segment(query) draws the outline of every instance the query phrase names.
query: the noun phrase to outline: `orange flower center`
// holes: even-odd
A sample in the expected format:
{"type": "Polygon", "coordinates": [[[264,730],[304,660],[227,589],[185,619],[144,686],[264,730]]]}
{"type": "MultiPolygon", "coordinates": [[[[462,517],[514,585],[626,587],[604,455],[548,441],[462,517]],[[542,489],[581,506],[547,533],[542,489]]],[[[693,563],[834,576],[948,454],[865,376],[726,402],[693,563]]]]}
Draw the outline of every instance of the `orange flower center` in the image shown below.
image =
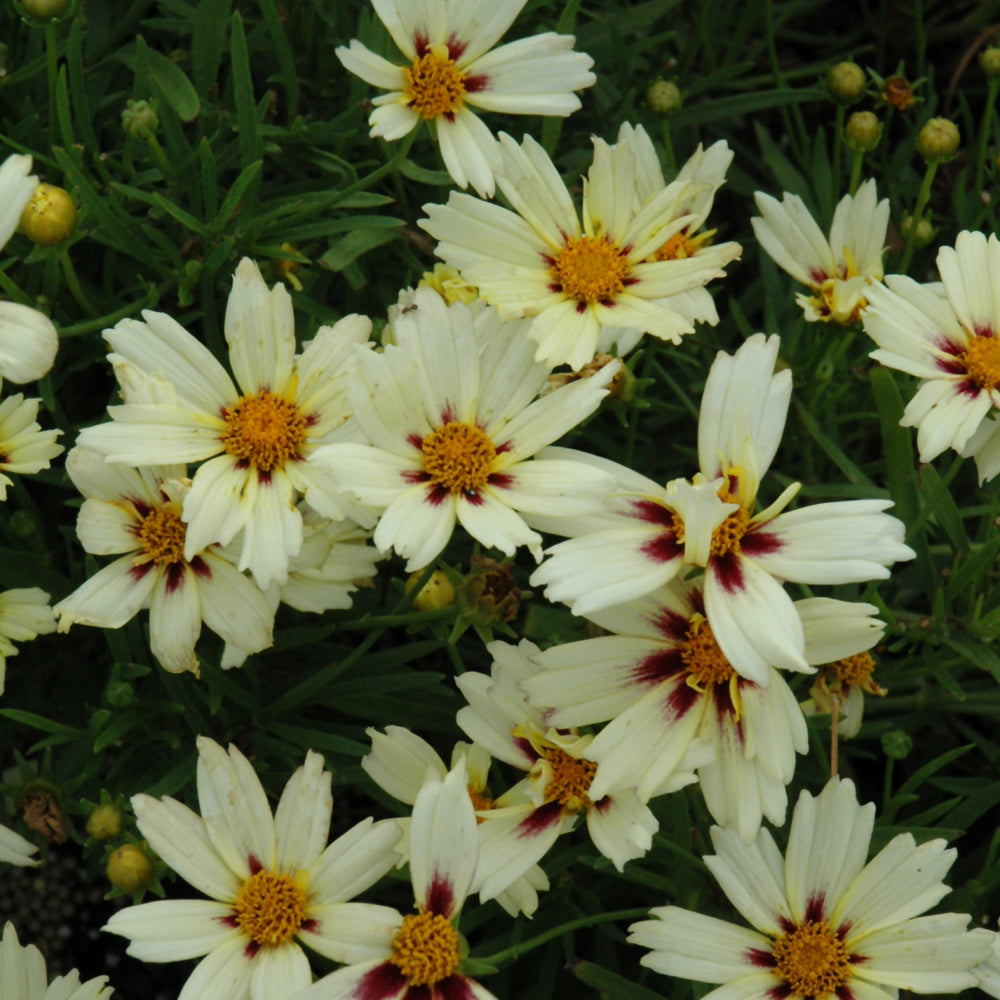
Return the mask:
{"type": "Polygon", "coordinates": [[[624,282],[630,272],[630,264],[616,244],[603,237],[584,236],[579,238],[570,238],[556,256],[551,267],[553,278],[566,295],[588,305],[612,300],[624,290],[624,282]]]}
{"type": "Polygon", "coordinates": [[[991,390],[1000,385],[1000,336],[991,335],[973,337],[965,352],[958,357],[963,362],[970,381],[981,389],[991,390]]]}
{"type": "Polygon", "coordinates": [[[245,881],[238,894],[234,906],[236,922],[254,943],[261,945],[280,945],[290,940],[305,921],[305,892],[295,879],[287,875],[280,875],[262,870],[257,872],[245,881]]]}
{"type": "Polygon", "coordinates": [[[466,91],[463,74],[448,55],[445,46],[432,46],[430,50],[413,62],[412,66],[405,70],[406,82],[405,91],[408,106],[419,112],[424,119],[433,119],[461,108],[466,91]]]}
{"type": "Polygon", "coordinates": [[[184,562],[184,552],[186,527],[181,518],[181,505],[174,502],[167,502],[155,508],[143,519],[138,532],[138,537],[143,551],[132,561],[137,565],[152,561],[159,565],[171,565],[184,562]]]}
{"type": "Polygon", "coordinates": [[[306,440],[307,420],[294,402],[287,398],[262,389],[254,395],[244,395],[232,406],[225,409],[222,416],[226,426],[221,439],[225,451],[248,463],[261,472],[270,472],[274,469],[283,467],[286,461],[296,456],[306,440]]]}
{"type": "Polygon", "coordinates": [[[438,913],[407,915],[392,941],[390,962],[396,966],[412,986],[431,986],[453,974],[460,963],[460,941],[458,933],[447,919],[438,913]]]}
{"type": "Polygon", "coordinates": [[[817,997],[833,994],[851,978],[851,967],[844,942],[834,933],[826,922],[810,920],[774,941],[775,972],[790,986],[792,994],[803,997],[817,997]]]}
{"type": "Polygon", "coordinates": [[[710,230],[693,237],[682,231],[674,234],[648,259],[652,261],[665,261],[691,258],[704,246],[710,243],[717,230],[710,230]]]}
{"type": "Polygon", "coordinates": [[[478,491],[486,484],[497,454],[493,445],[486,433],[475,425],[457,422],[450,422],[425,437],[420,445],[423,455],[422,464],[432,483],[453,493],[478,491]]]}
{"type": "Polygon", "coordinates": [[[728,683],[736,676],[736,672],[718,645],[708,621],[701,614],[694,614],[690,620],[684,643],[679,653],[687,671],[687,683],[698,690],[702,690],[709,685],[728,683]]]}
{"type": "Polygon", "coordinates": [[[576,812],[593,805],[587,794],[597,770],[597,764],[585,758],[574,757],[557,747],[548,747],[543,750],[545,758],[551,769],[551,776],[545,789],[544,796],[545,803],[558,802],[568,811],[576,812]]]}

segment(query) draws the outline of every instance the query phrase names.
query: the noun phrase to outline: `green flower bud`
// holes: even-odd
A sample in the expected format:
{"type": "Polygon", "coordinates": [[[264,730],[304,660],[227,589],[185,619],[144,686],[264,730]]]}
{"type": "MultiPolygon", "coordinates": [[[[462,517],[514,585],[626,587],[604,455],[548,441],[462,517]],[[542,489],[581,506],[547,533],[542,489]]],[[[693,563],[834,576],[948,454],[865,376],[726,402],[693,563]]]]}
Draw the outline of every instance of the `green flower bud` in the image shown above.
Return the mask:
{"type": "Polygon", "coordinates": [[[130,136],[142,137],[156,132],[159,126],[155,103],[142,100],[129,99],[121,115],[122,127],[130,136]]]}
{"type": "Polygon", "coordinates": [[[826,85],[829,96],[836,104],[849,105],[855,103],[863,96],[866,86],[866,79],[864,71],[858,64],[848,61],[843,61],[831,67],[827,74],[826,85]]]}
{"type": "Polygon", "coordinates": [[[855,152],[870,152],[876,148],[880,140],[883,126],[875,114],[869,111],[861,111],[852,113],[845,127],[844,134],[847,145],[855,152]]]}
{"type": "Polygon", "coordinates": [[[991,77],[995,77],[1000,76],[1000,47],[991,46],[983,50],[979,55],[978,59],[980,67],[986,76],[991,77]]]}
{"type": "Polygon", "coordinates": [[[153,865],[147,854],[135,844],[126,843],[111,853],[106,868],[107,876],[112,885],[126,892],[134,893],[148,885],[153,875],[153,865]]]}
{"type": "Polygon", "coordinates": [[[48,21],[57,19],[65,13],[70,4],[70,0],[20,0],[20,5],[25,15],[40,21],[48,21]]]}
{"type": "Polygon", "coordinates": [[[38,185],[31,199],[25,207],[20,218],[20,229],[35,243],[47,246],[56,245],[63,242],[71,236],[75,228],[76,214],[76,207],[67,191],[57,186],[43,183],[38,185]]]}
{"type": "Polygon", "coordinates": [[[953,122],[944,118],[931,118],[921,129],[916,138],[917,149],[928,162],[942,163],[952,158],[958,150],[960,139],[959,130],[953,122]]]}
{"type": "Polygon", "coordinates": [[[658,80],[648,88],[645,99],[648,108],[656,114],[667,116],[672,114],[679,110],[682,104],[682,97],[679,88],[671,81],[658,80]]]}
{"type": "Polygon", "coordinates": [[[96,807],[91,813],[87,820],[86,829],[88,835],[96,840],[103,840],[115,837],[121,833],[123,822],[123,815],[121,809],[112,803],[104,803],[96,807]]]}
{"type": "Polygon", "coordinates": [[[921,218],[914,231],[912,216],[908,213],[904,212],[901,219],[900,230],[904,239],[910,239],[913,232],[912,240],[914,247],[921,248],[927,246],[932,242],[938,230],[925,218],[921,218]]]}

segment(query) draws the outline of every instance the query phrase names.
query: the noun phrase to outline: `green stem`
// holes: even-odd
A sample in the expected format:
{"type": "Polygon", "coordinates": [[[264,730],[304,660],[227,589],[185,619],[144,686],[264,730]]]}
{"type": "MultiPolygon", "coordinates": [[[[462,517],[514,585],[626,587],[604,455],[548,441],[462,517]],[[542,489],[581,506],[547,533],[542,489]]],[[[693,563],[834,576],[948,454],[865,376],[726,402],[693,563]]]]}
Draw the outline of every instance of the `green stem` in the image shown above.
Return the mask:
{"type": "Polygon", "coordinates": [[[986,157],[990,142],[994,117],[994,110],[997,96],[1000,91],[1000,78],[992,77],[988,79],[988,91],[978,135],[974,190],[977,194],[982,191],[983,180],[986,157]]]}
{"type": "Polygon", "coordinates": [[[910,222],[910,229],[906,237],[904,255],[898,273],[906,274],[912,258],[915,247],[915,239],[923,213],[929,200],[933,181],[938,167],[938,162],[929,162],[918,195],[917,201],[910,222]]]}
{"type": "Polygon", "coordinates": [[[58,138],[57,105],[58,57],[58,46],[55,22],[49,21],[45,26],[46,63],[49,109],[49,137],[51,145],[56,145],[58,138]]]}
{"type": "Polygon", "coordinates": [[[71,293],[78,304],[84,311],[92,316],[96,315],[97,311],[90,302],[79,283],[67,248],[63,246],[57,252],[59,261],[71,293]]]}
{"type": "Polygon", "coordinates": [[[509,959],[514,959],[550,941],[575,930],[621,920],[628,920],[647,916],[649,912],[648,908],[637,908],[584,917],[560,925],[534,937],[489,956],[482,958],[475,956],[476,961],[499,967],[509,959]]]}
{"type": "Polygon", "coordinates": [[[400,148],[393,157],[370,174],[341,191],[336,199],[329,204],[334,205],[356,193],[366,190],[388,174],[394,172],[406,158],[419,130],[419,124],[402,141],[400,148]]]}
{"type": "Polygon", "coordinates": [[[833,200],[835,204],[840,198],[840,181],[843,151],[843,138],[845,115],[846,108],[839,103],[836,108],[833,155],[833,200]]]}
{"type": "Polygon", "coordinates": [[[80,336],[110,327],[116,324],[119,320],[133,316],[144,308],[157,302],[162,292],[158,289],[150,292],[137,303],[133,303],[113,313],[95,319],[65,327],[60,327],[60,337],[80,336]]]}
{"type": "Polygon", "coordinates": [[[148,144],[158,164],[163,175],[164,181],[169,183],[174,175],[174,171],[162,147],[159,142],[151,131],[146,130],[142,137],[148,144]]]}
{"type": "Polygon", "coordinates": [[[865,153],[861,150],[854,151],[849,187],[849,192],[852,196],[856,193],[860,180],[862,166],[865,153]]]}
{"type": "Polygon", "coordinates": [[[662,134],[666,157],[666,163],[668,170],[668,176],[672,177],[676,175],[677,171],[676,162],[670,131],[669,119],[663,121],[662,134]]]}

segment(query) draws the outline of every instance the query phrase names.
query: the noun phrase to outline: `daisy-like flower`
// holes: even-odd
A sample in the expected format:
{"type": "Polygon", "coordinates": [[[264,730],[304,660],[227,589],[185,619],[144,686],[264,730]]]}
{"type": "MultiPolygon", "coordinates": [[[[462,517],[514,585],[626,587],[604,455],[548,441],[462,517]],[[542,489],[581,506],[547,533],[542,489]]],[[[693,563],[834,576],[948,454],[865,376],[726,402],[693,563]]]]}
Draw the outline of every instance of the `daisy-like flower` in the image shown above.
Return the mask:
{"type": "Polygon", "coordinates": [[[464,943],[455,927],[475,875],[478,847],[475,816],[467,789],[468,778],[461,762],[442,780],[429,773],[414,805],[410,826],[408,855],[417,911],[405,916],[391,909],[391,925],[385,929],[376,957],[333,972],[299,995],[294,1000],[496,1000],[484,987],[460,972],[464,943]]]}
{"type": "Polygon", "coordinates": [[[596,509],[614,482],[609,475],[579,462],[532,460],[532,456],[596,410],[621,362],[614,361],[597,374],[536,399],[551,369],[533,360],[530,342],[488,308],[474,314],[460,302],[449,306],[431,288],[417,288],[411,306],[401,311],[393,326],[396,343],[380,354],[359,351],[357,374],[350,386],[350,400],[357,422],[372,444],[343,443],[323,447],[314,455],[340,487],[382,513],[373,537],[378,549],[393,549],[408,559],[408,572],[426,566],[442,551],[458,522],[480,543],[511,555],[524,544],[540,559],[541,536],[526,526],[522,513],[580,513],[596,509]]]}
{"type": "MultiPolygon", "coordinates": [[[[34,309],[19,303],[0,301],[0,377],[19,383],[37,380],[51,369],[58,347],[58,333],[48,317],[34,309]]],[[[26,155],[11,155],[0,166],[0,251],[7,244],[17,227],[22,213],[38,186],[38,177],[31,174],[32,158],[26,155]]]]}
{"type": "MultiPolygon", "coordinates": [[[[646,597],[586,616],[612,635],[550,647],[533,658],[541,670],[522,683],[531,703],[545,711],[545,722],[560,729],[612,720],[587,747],[587,755],[598,764],[589,794],[598,798],[612,787],[633,784],[641,801],[647,801],[678,765],[694,738],[714,748],[713,759],[697,768],[698,777],[709,809],[718,824],[734,826],[747,842],[757,834],[763,815],[780,827],[785,821],[786,787],[793,777],[796,755],[807,752],[808,742],[803,712],[781,675],[772,668],[766,688],[739,676],[720,649],[705,616],[701,583],[675,580],[646,597]]],[[[805,629],[806,659],[810,662],[873,645],[884,631],[873,606],[817,598],[795,603],[805,629]]]]}
{"type": "Polygon", "coordinates": [[[865,331],[879,346],[870,356],[888,366],[919,377],[923,381],[907,406],[901,424],[918,427],[917,442],[921,462],[931,461],[949,447],[975,459],[981,483],[1000,473],[1000,423],[996,419],[1000,404],[1000,241],[996,236],[967,231],[959,234],[954,248],[942,247],[936,257],[945,295],[938,294],[941,286],[922,285],[905,276],[889,275],[886,288],[873,288],[865,315],[865,331]]]}
{"type": "Polygon", "coordinates": [[[105,333],[126,404],[109,408],[112,422],[83,430],[78,441],[106,456],[108,461],[136,465],[205,462],[194,472],[192,488],[184,500],[183,519],[187,526],[184,553],[188,561],[212,543],[228,544],[243,529],[239,569],[249,569],[261,587],[286,580],[289,561],[302,545],[302,515],[295,504],[300,494],[322,515],[335,519],[351,514],[357,521],[364,516],[336,495],[329,479],[310,459],[316,446],[349,433],[346,385],[355,345],[365,344],[371,328],[369,319],[351,315],[331,327],[323,327],[297,356],[292,301],[283,285],[268,289],[255,263],[244,257],[236,270],[225,317],[225,331],[238,388],[208,349],[165,314],[145,311],[144,322],[128,319],[105,333]],[[150,399],[149,381],[156,385],[155,398],[150,399]]]}
{"type": "Polygon", "coordinates": [[[574,92],[595,84],[591,56],[573,51],[574,36],[547,32],[494,48],[527,0],[432,0],[418,4],[402,0],[372,0],[372,5],[408,64],[399,66],[372,52],[356,39],[335,51],[345,68],[372,85],[390,91],[371,102],[376,106],[370,117],[371,135],[396,141],[425,120],[434,122],[444,164],[453,179],[462,189],[470,185],[484,197],[492,197],[500,164],[495,137],[471,108],[504,113],[567,116],[580,108],[581,102],[574,92]]]}
{"type": "Polygon", "coordinates": [[[5,500],[7,489],[13,482],[5,473],[34,474],[50,467],[51,459],[63,452],[64,448],[55,441],[60,434],[60,430],[42,430],[36,419],[40,399],[26,399],[19,393],[6,398],[0,405],[0,500],[5,500]]]}
{"type": "MultiPolygon", "coordinates": [[[[491,820],[501,815],[508,802],[506,795],[494,799],[487,784],[492,757],[479,746],[460,742],[455,745],[452,757],[452,769],[463,761],[468,778],[468,793],[477,814],[477,831],[480,836],[479,864],[469,893],[475,892],[490,877],[496,900],[512,917],[521,912],[530,917],[538,907],[538,890],[548,890],[549,882],[544,872],[536,865],[501,888],[501,878],[494,878],[494,866],[489,864],[490,855],[502,849],[501,842],[491,839],[491,820]]],[[[413,805],[428,773],[443,781],[449,769],[434,749],[423,739],[404,727],[387,726],[384,734],[372,728],[365,730],[372,742],[372,750],[362,761],[362,768],[384,791],[406,804],[413,805]]],[[[480,891],[480,903],[491,897],[480,891]]],[[[508,831],[516,837],[516,829],[507,825],[508,831]]]]}
{"type": "Polygon", "coordinates": [[[786,853],[783,860],[770,833],[762,828],[753,844],[745,844],[734,831],[713,827],[712,840],[717,853],[704,860],[729,899],[753,929],[669,905],[650,912],[659,919],[632,924],[629,941],[650,950],[641,963],[663,974],[723,985],[707,994],[706,999],[766,997],[776,1000],[895,1000],[899,990],[936,994],[957,992],[978,983],[972,970],[990,951],[993,935],[982,929],[967,931],[968,915],[951,913],[920,916],[950,891],[942,879],[958,853],[937,839],[918,846],[910,834],[899,834],[866,865],[874,817],[874,805],[859,806],[852,781],[833,778],[817,798],[803,791],[794,810],[786,853]]]}
{"type": "Polygon", "coordinates": [[[35,638],[40,634],[48,634],[56,631],[56,623],[48,594],[38,588],[16,588],[0,593],[0,696],[5,688],[6,659],[17,654],[18,650],[12,643],[27,641],[35,638]]]}
{"type": "Polygon", "coordinates": [[[883,278],[883,255],[890,210],[888,198],[878,202],[874,179],[862,183],[854,196],[845,195],[836,207],[828,240],[824,235],[800,197],[785,192],[782,203],[759,191],[754,196],[761,215],[751,219],[755,234],[762,248],[787,273],[812,290],[813,295],[799,294],[795,297],[809,322],[833,321],[846,326],[860,319],[870,299],[870,292],[883,278]]]}
{"type": "Polygon", "coordinates": [[[210,899],[154,901],[118,911],[103,929],[131,939],[127,953],[143,961],[162,962],[204,957],[187,980],[178,1000],[286,1000],[312,982],[309,962],[298,942],[339,963],[363,961],[380,952],[380,942],[397,926],[397,912],[382,906],[347,902],[376,882],[396,861],[394,846],[401,833],[394,822],[364,819],[327,847],[332,807],[331,774],[323,769],[323,757],[312,752],[287,783],[273,818],[263,787],[243,753],[231,745],[228,753],[210,739],[199,737],[197,774],[201,816],[169,797],[162,800],[139,794],[131,799],[140,831],[163,861],[210,899]]]}
{"type": "MultiPolygon", "coordinates": [[[[529,704],[522,685],[539,671],[531,659],[540,653],[536,645],[523,639],[518,646],[496,641],[486,647],[494,658],[490,676],[470,671],[455,680],[469,704],[458,712],[457,722],[466,734],[494,757],[528,773],[526,778],[507,793],[508,804],[501,817],[491,818],[485,837],[505,842],[506,850],[495,850],[488,844],[492,856],[483,860],[497,869],[496,880],[512,878],[542,857],[561,833],[571,830],[581,812],[585,814],[589,834],[598,850],[621,870],[626,862],[647,853],[659,822],[637,797],[634,778],[606,785],[603,795],[591,794],[598,763],[588,753],[593,736],[578,733],[576,729],[551,727],[543,711],[529,704]]],[[[705,747],[691,742],[678,765],[657,788],[657,794],[674,791],[696,780],[692,770],[709,759],[705,747]]],[[[488,879],[485,884],[488,894],[495,883],[488,879]]]]}
{"type": "MultiPolygon", "coordinates": [[[[328,610],[351,608],[354,591],[376,574],[378,561],[383,557],[370,543],[371,532],[359,526],[349,519],[334,521],[320,516],[300,502],[303,519],[304,540],[300,550],[290,561],[287,581],[282,585],[273,582],[262,592],[273,614],[281,602],[300,611],[320,614],[328,610]]],[[[227,643],[220,665],[224,670],[241,665],[251,651],[227,643]]],[[[232,546],[238,547],[240,541],[237,537],[232,546]]]]}
{"type": "Polygon", "coordinates": [[[194,649],[203,623],[225,640],[253,652],[271,645],[273,611],[254,583],[235,568],[218,546],[207,546],[188,559],[185,554],[186,527],[181,515],[189,487],[181,466],[132,469],[107,463],[97,454],[79,446],[71,451],[66,463],[69,476],[86,499],[79,512],[76,530],[84,549],[94,554],[120,556],[55,606],[61,632],[77,623],[107,628],[119,628],[145,607],[150,609],[150,642],[153,655],[168,672],[199,671],[194,649]]]}
{"type": "Polygon", "coordinates": [[[57,977],[49,983],[44,957],[34,945],[21,946],[12,923],[8,922],[4,925],[0,948],[0,984],[3,988],[3,1000],[108,1000],[114,991],[106,985],[109,977],[101,976],[81,983],[79,972],[75,969],[66,975],[57,977]]]}
{"type": "Polygon", "coordinates": [[[547,598],[571,603],[574,614],[585,614],[641,596],[674,578],[684,566],[704,567],[704,608],[718,646],[738,674],[766,688],[773,668],[809,671],[801,620],[782,585],[784,581],[823,585],[887,578],[891,564],[914,555],[903,542],[904,525],[884,512],[889,501],[863,500],[822,503],[785,512],[800,486],[792,483],[769,507],[755,513],[757,489],[776,452],[782,434],[791,388],[790,371],[773,374],[780,339],[756,334],[732,356],[720,352],[712,366],[702,399],[698,435],[700,472],[692,481],[674,480],[663,488],[625,468],[621,473],[624,490],[608,506],[604,527],[596,530],[591,517],[587,533],[555,545],[530,582],[545,585],[547,598]]]}
{"type": "Polygon", "coordinates": [[[12,830],[0,824],[0,862],[17,866],[35,866],[40,862],[30,856],[38,851],[38,847],[12,830]]]}
{"type": "Polygon", "coordinates": [[[527,334],[537,342],[537,358],[554,366],[567,363],[576,370],[591,361],[603,337],[614,339],[615,331],[642,331],[676,343],[694,328],[689,318],[670,305],[670,298],[724,275],[722,268],[741,254],[736,242],[704,247],[686,259],[655,256],[698,217],[689,214],[695,197],[690,181],[680,180],[650,193],[637,208],[637,178],[640,168],[634,132],[624,132],[614,147],[595,137],[593,164],[584,182],[582,221],[558,172],[541,146],[527,135],[521,147],[507,134],[500,135],[504,172],[497,182],[514,211],[454,191],[446,205],[424,205],[429,217],[419,223],[438,241],[437,254],[461,273],[504,318],[531,317],[527,334]]]}

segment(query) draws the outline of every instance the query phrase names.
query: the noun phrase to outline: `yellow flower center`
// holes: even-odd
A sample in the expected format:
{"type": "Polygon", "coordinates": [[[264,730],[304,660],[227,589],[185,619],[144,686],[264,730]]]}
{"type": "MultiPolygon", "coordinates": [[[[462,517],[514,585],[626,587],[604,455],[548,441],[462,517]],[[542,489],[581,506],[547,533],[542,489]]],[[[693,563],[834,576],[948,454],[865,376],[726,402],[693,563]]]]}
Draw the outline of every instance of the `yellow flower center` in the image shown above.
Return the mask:
{"type": "Polygon", "coordinates": [[[675,234],[654,253],[648,260],[652,261],[665,261],[691,258],[705,245],[710,244],[716,230],[710,230],[693,237],[682,231],[675,234]]]}
{"type": "Polygon", "coordinates": [[[630,268],[630,264],[616,244],[608,241],[606,237],[583,236],[579,238],[570,238],[551,264],[551,273],[563,292],[579,302],[591,305],[612,300],[623,291],[630,268]]]}
{"type": "Polygon", "coordinates": [[[793,994],[805,997],[817,997],[832,994],[851,978],[851,969],[845,943],[834,933],[826,922],[810,920],[775,940],[773,948],[776,974],[785,980],[793,994]]]}
{"type": "MultiPolygon", "coordinates": [[[[468,786],[467,790],[475,811],[483,811],[492,810],[495,806],[494,799],[490,796],[488,788],[478,791],[471,786],[468,786]]],[[[485,820],[481,817],[477,817],[477,825],[485,820]]]]}
{"type": "Polygon", "coordinates": [[[990,336],[976,336],[969,342],[967,350],[958,357],[964,364],[970,381],[981,389],[991,390],[1000,385],[1000,336],[992,335],[990,336]]]}
{"type": "Polygon", "coordinates": [[[429,913],[405,916],[402,925],[392,940],[390,962],[396,966],[413,987],[433,985],[453,974],[460,963],[460,942],[458,933],[447,919],[439,914],[429,913]]]}
{"type": "Polygon", "coordinates": [[[222,441],[225,451],[248,463],[261,472],[270,472],[298,454],[306,439],[307,419],[292,400],[262,389],[254,395],[244,395],[232,406],[225,409],[223,415],[225,426],[222,441]]]}
{"type": "Polygon", "coordinates": [[[406,81],[405,92],[408,106],[419,112],[424,119],[433,119],[461,108],[466,91],[464,75],[448,55],[446,47],[435,45],[413,62],[412,66],[405,70],[406,81]]]}
{"type": "Polygon", "coordinates": [[[687,670],[687,684],[700,690],[709,685],[727,683],[733,678],[737,676],[735,671],[718,645],[708,621],[701,614],[694,614],[690,620],[686,633],[685,641],[680,651],[681,659],[687,670]]]}
{"type": "Polygon", "coordinates": [[[486,484],[497,453],[491,441],[484,431],[472,424],[450,422],[423,438],[421,447],[423,455],[422,464],[432,483],[453,493],[478,491],[486,484]]]}
{"type": "MultiPolygon", "coordinates": [[[[740,552],[740,541],[749,527],[750,515],[746,510],[741,507],[735,511],[729,514],[713,532],[711,544],[711,555],[718,557],[733,552],[740,552]]],[[[738,503],[737,499],[724,488],[719,491],[719,498],[725,503],[738,503]]]]}
{"type": "Polygon", "coordinates": [[[283,944],[292,938],[306,920],[305,909],[306,896],[302,887],[290,876],[260,870],[245,881],[238,894],[234,906],[236,922],[254,943],[262,946],[283,944]]]}
{"type": "Polygon", "coordinates": [[[185,525],[181,518],[181,505],[174,502],[168,502],[154,508],[144,517],[138,531],[138,537],[143,551],[133,559],[133,564],[140,565],[151,561],[159,565],[172,565],[184,561],[185,525]]]}
{"type": "Polygon", "coordinates": [[[551,776],[545,789],[544,802],[559,802],[567,811],[576,812],[593,805],[587,794],[597,770],[597,764],[585,758],[574,757],[557,747],[547,747],[542,751],[551,769],[551,776]]]}

